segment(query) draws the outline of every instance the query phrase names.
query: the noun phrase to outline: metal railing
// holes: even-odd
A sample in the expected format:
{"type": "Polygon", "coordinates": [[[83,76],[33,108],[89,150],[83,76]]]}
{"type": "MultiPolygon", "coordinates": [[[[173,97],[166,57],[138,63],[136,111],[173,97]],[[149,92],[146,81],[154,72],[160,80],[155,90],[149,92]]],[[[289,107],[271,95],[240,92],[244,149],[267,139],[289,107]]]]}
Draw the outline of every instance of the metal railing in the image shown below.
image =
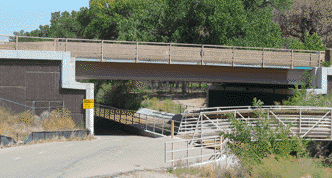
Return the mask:
{"type": "MultiPolygon", "coordinates": [[[[263,111],[267,113],[267,119],[274,121],[270,125],[271,128],[276,128],[281,125],[285,126],[286,128],[290,128],[290,136],[294,136],[298,135],[302,138],[305,138],[313,140],[332,140],[332,108],[328,107],[297,106],[264,106],[260,108],[249,106],[239,106],[235,107],[219,107],[190,110],[186,110],[183,115],[178,133],[179,134],[192,134],[192,140],[194,140],[196,135],[194,134],[199,134],[200,137],[204,137],[204,133],[210,135],[215,135],[221,132],[230,132],[234,133],[234,128],[231,128],[232,124],[225,114],[230,113],[237,119],[247,123],[251,126],[255,126],[259,118],[254,115],[253,111],[263,111]]],[[[254,137],[251,138],[255,141],[254,137]]]]}
{"type": "Polygon", "coordinates": [[[175,121],[170,118],[166,116],[162,116],[153,114],[145,114],[139,113],[137,114],[135,110],[118,109],[118,108],[108,106],[99,104],[95,104],[95,115],[101,117],[116,121],[121,123],[132,124],[137,124],[144,127],[145,125],[145,130],[149,130],[149,131],[165,135],[169,132],[169,135],[174,136],[175,132],[174,129],[178,130],[180,123],[179,121],[175,121]],[[174,125],[174,122],[178,124],[174,125]]]}
{"type": "MultiPolygon", "coordinates": [[[[200,140],[201,144],[199,145],[195,145],[199,147],[194,147],[190,146],[189,140],[172,141],[166,142],[165,143],[165,152],[164,150],[165,156],[165,163],[172,163],[172,167],[174,170],[174,163],[175,161],[179,161],[183,159],[187,161],[187,167],[196,165],[193,161],[189,161],[190,159],[201,158],[201,164],[203,164],[207,162],[216,161],[221,158],[222,154],[224,153],[226,144],[230,141],[229,140],[228,138],[224,139],[223,136],[213,136],[211,137],[207,137],[196,139],[196,141],[200,140]],[[185,142],[186,144],[186,148],[184,149],[174,149],[174,143],[179,143],[181,142],[185,142]],[[182,151],[186,151],[186,156],[182,157],[184,158],[176,159],[174,158],[174,154],[177,152],[181,152],[182,151]],[[199,149],[201,150],[200,155],[196,156],[189,156],[189,150],[192,150],[192,152],[199,149]],[[167,144],[171,144],[171,150],[167,152],[167,144]],[[171,160],[167,160],[167,153],[171,153],[171,160]],[[213,148],[213,153],[210,152],[212,151],[204,148],[208,148],[206,147],[213,148]],[[207,157],[205,156],[210,156],[207,160],[203,161],[203,157],[207,157]],[[203,148],[205,152],[209,152],[211,153],[203,154],[203,148]]],[[[193,154],[197,155],[197,152],[193,154]]]]}
{"type": "Polygon", "coordinates": [[[267,48],[249,47],[227,46],[203,44],[170,43],[154,42],[123,41],[107,40],[78,39],[70,38],[58,38],[36,37],[24,36],[4,35],[0,35],[15,38],[15,42],[11,42],[0,45],[0,49],[31,50],[62,51],[70,51],[72,56],[78,58],[83,58],[100,59],[101,62],[105,62],[106,59],[130,59],[137,63],[141,60],[144,61],[152,61],[165,62],[168,64],[175,62],[192,62],[201,65],[208,63],[215,63],[233,67],[237,65],[254,65],[263,67],[270,66],[285,66],[291,69],[295,67],[320,67],[321,63],[325,61],[325,51],[318,51],[285,49],[267,48]],[[32,39],[43,39],[43,42],[28,42],[32,39]]]}

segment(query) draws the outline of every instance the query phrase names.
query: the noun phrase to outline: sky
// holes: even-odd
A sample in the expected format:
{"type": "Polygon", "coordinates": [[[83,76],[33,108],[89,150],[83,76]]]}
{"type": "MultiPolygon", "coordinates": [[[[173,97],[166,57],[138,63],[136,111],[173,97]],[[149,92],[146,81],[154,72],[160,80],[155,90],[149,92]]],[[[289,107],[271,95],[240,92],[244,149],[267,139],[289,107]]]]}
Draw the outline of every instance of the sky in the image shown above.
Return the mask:
{"type": "MultiPolygon", "coordinates": [[[[31,31],[39,28],[40,25],[50,25],[51,13],[54,12],[60,11],[60,13],[67,11],[71,14],[72,10],[77,11],[82,7],[89,7],[89,0],[58,0],[54,1],[36,0],[30,0],[32,1],[24,0],[18,0],[14,1],[6,0],[1,0],[0,7],[0,35],[13,35],[13,32],[17,31],[18,32],[22,30],[27,31],[31,31]]],[[[5,41],[9,38],[7,37],[0,36],[0,41],[5,41]]]]}

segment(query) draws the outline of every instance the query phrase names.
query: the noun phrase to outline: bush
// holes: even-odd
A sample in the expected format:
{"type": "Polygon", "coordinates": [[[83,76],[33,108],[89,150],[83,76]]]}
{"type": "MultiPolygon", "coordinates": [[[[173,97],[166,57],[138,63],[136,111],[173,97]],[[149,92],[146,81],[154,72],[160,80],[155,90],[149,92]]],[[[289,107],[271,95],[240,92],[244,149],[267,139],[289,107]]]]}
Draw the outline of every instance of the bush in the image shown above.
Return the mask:
{"type": "Polygon", "coordinates": [[[224,135],[224,137],[235,141],[233,144],[230,144],[230,148],[241,160],[242,164],[248,166],[248,169],[251,170],[253,165],[258,165],[262,164],[262,160],[269,155],[275,155],[275,159],[279,160],[282,158],[288,158],[292,152],[297,156],[305,156],[307,152],[306,151],[306,147],[309,141],[307,141],[296,136],[291,137],[291,139],[288,138],[289,128],[284,128],[282,125],[274,130],[270,128],[269,124],[276,123],[270,119],[267,119],[267,112],[261,109],[263,102],[254,98],[253,105],[257,108],[254,113],[258,121],[255,126],[250,126],[246,123],[235,119],[234,115],[229,113],[228,117],[232,123],[232,128],[235,128],[235,134],[226,134],[221,132],[220,135],[224,135]],[[257,141],[255,142],[251,142],[251,134],[257,141]],[[281,141],[277,141],[277,139],[281,139],[281,141]]]}

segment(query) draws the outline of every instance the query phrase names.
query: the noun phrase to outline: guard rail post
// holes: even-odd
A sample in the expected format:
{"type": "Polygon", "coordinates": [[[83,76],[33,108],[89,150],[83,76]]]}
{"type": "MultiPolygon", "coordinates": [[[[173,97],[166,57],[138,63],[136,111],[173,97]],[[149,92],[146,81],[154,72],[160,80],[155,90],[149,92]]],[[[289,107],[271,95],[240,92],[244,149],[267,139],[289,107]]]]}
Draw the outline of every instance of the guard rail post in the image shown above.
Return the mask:
{"type": "Polygon", "coordinates": [[[171,138],[175,137],[174,136],[174,120],[172,120],[171,127],[171,138]]]}

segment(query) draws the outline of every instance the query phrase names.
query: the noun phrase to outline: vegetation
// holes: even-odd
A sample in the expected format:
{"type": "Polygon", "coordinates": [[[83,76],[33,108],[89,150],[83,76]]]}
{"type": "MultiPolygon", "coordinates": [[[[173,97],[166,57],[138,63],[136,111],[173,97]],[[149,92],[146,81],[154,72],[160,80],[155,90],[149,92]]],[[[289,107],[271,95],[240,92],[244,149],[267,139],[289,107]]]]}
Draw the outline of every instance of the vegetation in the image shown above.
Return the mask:
{"type": "MultiPolygon", "coordinates": [[[[220,135],[233,140],[228,146],[226,150],[234,153],[240,160],[240,164],[229,167],[221,167],[214,164],[209,164],[204,166],[187,168],[181,168],[183,164],[179,161],[180,168],[174,170],[169,167],[167,171],[181,177],[185,176],[189,174],[201,177],[283,177],[287,178],[296,177],[332,177],[332,155],[322,155],[324,147],[323,142],[310,141],[297,136],[289,137],[288,135],[290,126],[285,128],[283,125],[277,126],[274,130],[267,125],[276,121],[267,118],[267,113],[259,108],[265,104],[254,97],[253,104],[257,109],[254,113],[258,119],[256,126],[249,126],[247,123],[239,121],[231,114],[227,116],[233,124],[231,125],[235,130],[235,134],[229,134],[221,132],[220,135]],[[250,141],[253,135],[256,141],[250,141]]],[[[295,105],[320,106],[331,107],[330,102],[332,94],[318,97],[311,94],[310,100],[305,90],[300,90],[296,87],[295,94],[286,101],[283,102],[284,105],[295,105]]],[[[310,88],[313,77],[306,71],[303,76],[302,89],[310,88]]]]}
{"type": "MultiPolygon", "coordinates": [[[[58,109],[51,112],[50,116],[42,120],[38,117],[33,117],[31,111],[26,111],[15,115],[13,114],[5,108],[1,106],[0,111],[0,135],[10,137],[16,140],[21,144],[32,132],[49,131],[60,131],[58,130],[64,131],[85,130],[83,122],[80,126],[76,126],[73,120],[72,120],[70,111],[65,108],[63,109],[58,109]]],[[[92,135],[80,138],[76,138],[73,134],[69,140],[90,140],[95,138],[92,135]]],[[[48,142],[47,140],[42,141],[34,141],[28,144],[48,142]]],[[[15,146],[17,145],[9,145],[6,147],[15,146]]],[[[2,144],[0,147],[1,148],[5,147],[2,144]]],[[[57,139],[52,137],[53,141],[57,139]]],[[[59,139],[63,140],[64,138],[59,139]]]]}

